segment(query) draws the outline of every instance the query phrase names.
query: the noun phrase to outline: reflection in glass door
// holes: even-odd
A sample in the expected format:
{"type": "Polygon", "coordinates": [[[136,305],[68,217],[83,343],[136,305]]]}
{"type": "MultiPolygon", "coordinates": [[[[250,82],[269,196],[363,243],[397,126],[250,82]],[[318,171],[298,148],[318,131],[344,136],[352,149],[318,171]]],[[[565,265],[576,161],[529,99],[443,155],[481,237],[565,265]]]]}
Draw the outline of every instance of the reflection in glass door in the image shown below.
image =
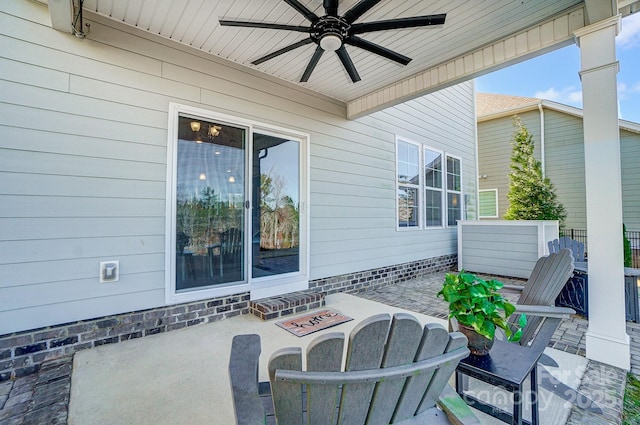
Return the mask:
{"type": "Polygon", "coordinates": [[[188,117],[179,117],[177,157],[176,211],[176,292],[187,291],[245,280],[244,224],[245,220],[245,151],[246,129],[188,117]]]}
{"type": "Polygon", "coordinates": [[[263,134],[254,133],[253,137],[252,156],[252,278],[278,275],[300,271],[300,141],[263,134]]]}

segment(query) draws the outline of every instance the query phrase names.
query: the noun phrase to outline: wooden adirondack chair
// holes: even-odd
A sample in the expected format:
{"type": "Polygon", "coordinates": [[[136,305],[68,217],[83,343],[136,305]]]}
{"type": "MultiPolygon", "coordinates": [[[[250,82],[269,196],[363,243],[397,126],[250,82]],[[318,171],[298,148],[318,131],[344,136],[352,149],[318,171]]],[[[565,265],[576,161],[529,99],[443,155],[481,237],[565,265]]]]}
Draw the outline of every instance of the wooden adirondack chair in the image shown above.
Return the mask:
{"type": "Polygon", "coordinates": [[[549,253],[556,253],[563,249],[568,249],[573,253],[574,261],[579,262],[585,262],[585,247],[584,243],[578,241],[568,237],[562,237],[548,242],[549,253]]]}
{"type": "MultiPolygon", "coordinates": [[[[525,370],[530,370],[530,382],[532,394],[538,394],[538,375],[537,370],[538,362],[557,366],[554,361],[542,354],[562,319],[569,318],[575,311],[569,308],[559,307],[554,307],[554,301],[573,271],[574,263],[570,250],[562,249],[557,253],[553,253],[548,256],[539,258],[525,286],[504,285],[504,289],[519,290],[521,294],[516,305],[516,311],[509,320],[513,327],[517,324],[521,314],[527,314],[527,323],[519,344],[526,349],[526,357],[521,347],[514,346],[510,343],[496,342],[500,347],[502,358],[517,358],[519,362],[530,362],[526,364],[518,364],[525,370]]],[[[490,405],[471,395],[464,393],[468,386],[467,378],[459,370],[456,377],[456,389],[465,400],[481,411],[506,421],[516,420],[513,415],[503,411],[495,406],[490,405]]],[[[532,398],[532,423],[538,425],[538,416],[537,397],[532,398]]],[[[495,385],[495,377],[488,374],[484,380],[495,385]]],[[[519,404],[517,417],[521,418],[522,406],[519,404]]],[[[541,374],[542,379],[549,379],[548,372],[541,374]]],[[[471,363],[483,363],[474,359],[471,363]]],[[[455,330],[455,322],[450,326],[455,330]]],[[[465,359],[466,364],[470,359],[465,359]]]]}
{"type": "MultiPolygon", "coordinates": [[[[567,281],[572,275],[574,267],[574,260],[570,249],[563,248],[558,252],[552,253],[548,256],[539,258],[525,286],[505,285],[503,289],[519,290],[521,293],[516,305],[516,313],[527,314],[528,321],[519,345],[533,346],[542,351],[547,345],[555,330],[563,318],[568,318],[570,314],[576,313],[570,308],[554,307],[555,300],[567,281]]],[[[511,324],[516,324],[520,314],[514,314],[510,319],[511,324]]]]}
{"type": "Polygon", "coordinates": [[[585,256],[585,244],[568,237],[563,237],[549,242],[548,245],[550,253],[558,252],[561,249],[569,249],[574,257],[575,267],[574,273],[568,280],[562,289],[555,301],[556,306],[573,308],[581,315],[588,317],[588,281],[587,264],[585,256]]]}
{"type": "Polygon", "coordinates": [[[247,425],[275,423],[279,425],[303,424],[322,425],[396,424],[403,425],[432,424],[480,424],[478,420],[464,402],[449,385],[448,381],[460,360],[468,356],[467,339],[460,333],[449,333],[439,324],[428,324],[423,328],[415,317],[399,312],[392,318],[387,314],[374,315],[360,323],[350,334],[346,357],[343,363],[344,334],[334,332],[319,336],[309,345],[306,355],[306,371],[302,370],[302,350],[298,347],[285,348],[274,353],[269,362],[270,386],[258,383],[258,366],[260,350],[260,339],[258,335],[240,335],[233,338],[229,368],[237,425],[247,425]],[[260,402],[271,397],[272,401],[260,402]]]}

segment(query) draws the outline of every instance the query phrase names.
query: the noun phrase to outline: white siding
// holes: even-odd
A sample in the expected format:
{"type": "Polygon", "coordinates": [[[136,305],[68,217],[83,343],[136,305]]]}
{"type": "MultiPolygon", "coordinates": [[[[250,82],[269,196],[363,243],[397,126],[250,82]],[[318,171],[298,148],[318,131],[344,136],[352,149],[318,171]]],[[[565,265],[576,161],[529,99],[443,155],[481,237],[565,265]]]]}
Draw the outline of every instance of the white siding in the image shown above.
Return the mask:
{"type": "Polygon", "coordinates": [[[462,157],[465,194],[476,194],[472,82],[353,121],[345,120],[345,105],[254,72],[104,20],[91,21],[91,32],[85,41],[50,29],[47,7],[35,2],[0,2],[0,214],[0,334],[8,332],[164,305],[164,243],[167,124],[168,102],[175,102],[310,133],[311,223],[311,279],[456,253],[456,228],[407,232],[395,231],[395,137],[396,133],[462,157]],[[108,284],[98,284],[99,261],[120,259],[120,282],[108,284]]]}
{"type": "Polygon", "coordinates": [[[486,221],[464,222],[460,223],[458,258],[458,269],[471,272],[486,273],[505,276],[528,278],[539,257],[548,254],[547,242],[558,237],[558,225],[556,221],[486,221]]]}

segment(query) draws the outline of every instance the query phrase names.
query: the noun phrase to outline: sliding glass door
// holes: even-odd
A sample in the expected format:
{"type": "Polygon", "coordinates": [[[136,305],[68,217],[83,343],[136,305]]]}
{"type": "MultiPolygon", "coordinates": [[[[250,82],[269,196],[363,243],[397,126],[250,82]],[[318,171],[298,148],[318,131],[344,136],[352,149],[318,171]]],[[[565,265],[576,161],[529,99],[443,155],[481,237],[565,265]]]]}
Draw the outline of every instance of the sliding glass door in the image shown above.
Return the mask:
{"type": "Polygon", "coordinates": [[[177,156],[176,212],[176,287],[177,291],[241,281],[245,279],[244,261],[245,199],[245,161],[246,129],[216,122],[180,117],[177,156]]]}
{"type": "Polygon", "coordinates": [[[252,284],[277,285],[280,278],[288,279],[296,275],[306,274],[306,216],[302,207],[306,192],[303,175],[305,163],[303,139],[289,136],[284,133],[255,129],[251,124],[239,125],[230,120],[205,119],[196,115],[179,114],[177,121],[177,140],[172,147],[175,163],[172,212],[174,225],[171,231],[175,255],[169,298],[175,300],[184,295],[230,286],[252,284]]]}
{"type": "Polygon", "coordinates": [[[265,134],[255,133],[253,137],[252,202],[252,277],[256,278],[300,271],[300,169],[299,165],[300,149],[300,141],[265,134]]]}

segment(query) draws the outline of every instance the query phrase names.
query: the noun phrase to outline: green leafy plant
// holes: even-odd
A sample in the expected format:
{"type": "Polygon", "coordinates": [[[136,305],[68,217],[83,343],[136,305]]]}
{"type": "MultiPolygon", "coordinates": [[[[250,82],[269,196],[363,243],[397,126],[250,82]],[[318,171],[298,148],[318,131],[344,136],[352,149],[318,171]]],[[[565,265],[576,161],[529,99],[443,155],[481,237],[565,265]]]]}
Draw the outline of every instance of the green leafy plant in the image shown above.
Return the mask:
{"type": "Polygon", "coordinates": [[[520,316],[518,329],[512,330],[507,320],[515,310],[515,306],[506,300],[498,291],[504,286],[502,282],[494,279],[490,280],[484,280],[473,274],[462,271],[457,274],[447,273],[442,289],[438,292],[437,296],[442,296],[449,304],[449,318],[454,318],[461,324],[472,328],[479,334],[493,340],[497,328],[502,328],[509,341],[518,342],[522,336],[522,331],[526,324],[526,318],[524,314],[520,316]]]}
{"type": "Polygon", "coordinates": [[[623,237],[624,259],[624,267],[632,267],[632,255],[631,244],[629,240],[626,235],[626,227],[623,223],[623,237]]]}

